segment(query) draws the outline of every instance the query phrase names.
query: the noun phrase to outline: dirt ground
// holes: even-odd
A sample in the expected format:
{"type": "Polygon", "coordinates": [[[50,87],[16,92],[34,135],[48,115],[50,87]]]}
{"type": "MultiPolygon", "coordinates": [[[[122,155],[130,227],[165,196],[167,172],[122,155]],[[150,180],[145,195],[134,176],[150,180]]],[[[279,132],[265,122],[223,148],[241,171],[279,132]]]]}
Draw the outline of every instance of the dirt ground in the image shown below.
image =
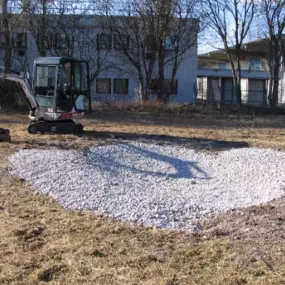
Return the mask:
{"type": "Polygon", "coordinates": [[[33,193],[32,189],[23,181],[8,174],[9,167],[8,156],[19,149],[26,148],[42,148],[83,149],[89,146],[131,140],[171,144],[179,144],[202,151],[220,151],[228,148],[252,146],[285,150],[285,116],[258,116],[231,114],[165,114],[121,112],[96,111],[93,115],[82,120],[86,131],[81,135],[30,135],[26,132],[27,114],[0,113],[0,127],[10,128],[12,143],[0,142],[0,284],[19,285],[40,284],[61,285],[84,284],[105,285],[109,284],[180,285],[208,284],[233,285],[254,284],[258,285],[285,284],[285,198],[281,198],[265,205],[223,214],[200,224],[202,230],[192,233],[158,230],[115,221],[87,212],[74,211],[63,209],[51,198],[33,193]]]}

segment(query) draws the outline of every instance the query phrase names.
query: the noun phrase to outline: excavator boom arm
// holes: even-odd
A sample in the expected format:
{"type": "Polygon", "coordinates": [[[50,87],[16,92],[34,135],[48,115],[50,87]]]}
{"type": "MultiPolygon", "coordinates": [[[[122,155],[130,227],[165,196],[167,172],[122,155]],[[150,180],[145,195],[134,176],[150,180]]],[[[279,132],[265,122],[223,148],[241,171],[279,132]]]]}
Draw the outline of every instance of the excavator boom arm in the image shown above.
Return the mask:
{"type": "Polygon", "coordinates": [[[20,73],[20,75],[14,74],[10,74],[0,73],[0,79],[8,80],[9,81],[16,82],[21,89],[24,97],[25,97],[26,100],[30,110],[33,114],[38,108],[38,104],[34,96],[33,95],[30,85],[26,76],[26,73],[20,73]]]}

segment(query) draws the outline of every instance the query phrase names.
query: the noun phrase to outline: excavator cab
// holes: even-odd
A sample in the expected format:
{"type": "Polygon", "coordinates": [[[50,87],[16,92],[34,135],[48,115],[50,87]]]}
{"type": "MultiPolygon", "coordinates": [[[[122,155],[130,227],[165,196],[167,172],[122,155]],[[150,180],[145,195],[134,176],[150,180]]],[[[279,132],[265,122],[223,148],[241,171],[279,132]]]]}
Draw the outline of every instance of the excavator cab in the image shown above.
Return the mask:
{"type": "Polygon", "coordinates": [[[30,123],[28,130],[30,133],[41,132],[43,133],[48,132],[81,132],[83,128],[81,124],[75,124],[71,119],[75,117],[83,117],[84,111],[89,110],[90,103],[89,72],[88,63],[85,61],[64,57],[39,57],[34,62],[33,77],[32,92],[37,103],[38,107],[35,113],[36,120],[30,123]]]}
{"type": "Polygon", "coordinates": [[[88,82],[89,74],[88,65],[86,61],[77,60],[72,58],[58,57],[43,57],[41,58],[37,58],[34,63],[33,80],[33,92],[39,107],[44,108],[48,111],[55,113],[78,112],[82,112],[87,110],[89,106],[89,89],[88,82]]]}

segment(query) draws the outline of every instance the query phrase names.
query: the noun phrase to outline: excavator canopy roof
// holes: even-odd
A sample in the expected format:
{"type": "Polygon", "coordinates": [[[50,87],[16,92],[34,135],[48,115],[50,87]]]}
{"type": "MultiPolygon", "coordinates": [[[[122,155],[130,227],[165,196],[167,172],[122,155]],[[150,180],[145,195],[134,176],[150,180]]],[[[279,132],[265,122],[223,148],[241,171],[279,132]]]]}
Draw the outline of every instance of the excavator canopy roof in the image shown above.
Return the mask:
{"type": "Polygon", "coordinates": [[[55,65],[66,62],[76,62],[81,61],[74,58],[68,57],[40,57],[36,59],[35,59],[34,63],[37,64],[51,65],[55,65]]]}

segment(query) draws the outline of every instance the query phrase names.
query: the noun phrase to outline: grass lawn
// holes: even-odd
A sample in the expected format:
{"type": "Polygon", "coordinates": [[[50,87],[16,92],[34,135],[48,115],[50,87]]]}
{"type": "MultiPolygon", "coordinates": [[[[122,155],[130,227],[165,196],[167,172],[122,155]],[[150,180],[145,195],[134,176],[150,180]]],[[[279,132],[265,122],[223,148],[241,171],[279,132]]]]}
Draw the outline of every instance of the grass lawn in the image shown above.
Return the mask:
{"type": "Polygon", "coordinates": [[[8,174],[8,156],[19,149],[26,148],[64,148],[83,149],[93,145],[132,140],[149,141],[169,144],[174,143],[186,144],[200,151],[218,151],[223,149],[214,149],[208,140],[223,142],[225,147],[237,144],[285,150],[285,116],[254,116],[214,112],[210,115],[206,113],[193,113],[189,114],[144,112],[136,114],[130,110],[109,112],[105,110],[98,111],[82,120],[86,132],[79,136],[71,135],[31,135],[26,132],[26,126],[28,121],[26,113],[0,113],[0,127],[10,128],[12,143],[0,142],[0,285],[59,284],[121,285],[125,284],[162,285],[227,284],[231,285],[254,284],[258,285],[285,284],[285,198],[280,198],[267,205],[252,207],[243,211],[223,214],[204,222],[202,231],[193,233],[158,230],[115,221],[87,212],[74,211],[63,209],[51,198],[33,193],[32,189],[22,181],[8,174]]]}

